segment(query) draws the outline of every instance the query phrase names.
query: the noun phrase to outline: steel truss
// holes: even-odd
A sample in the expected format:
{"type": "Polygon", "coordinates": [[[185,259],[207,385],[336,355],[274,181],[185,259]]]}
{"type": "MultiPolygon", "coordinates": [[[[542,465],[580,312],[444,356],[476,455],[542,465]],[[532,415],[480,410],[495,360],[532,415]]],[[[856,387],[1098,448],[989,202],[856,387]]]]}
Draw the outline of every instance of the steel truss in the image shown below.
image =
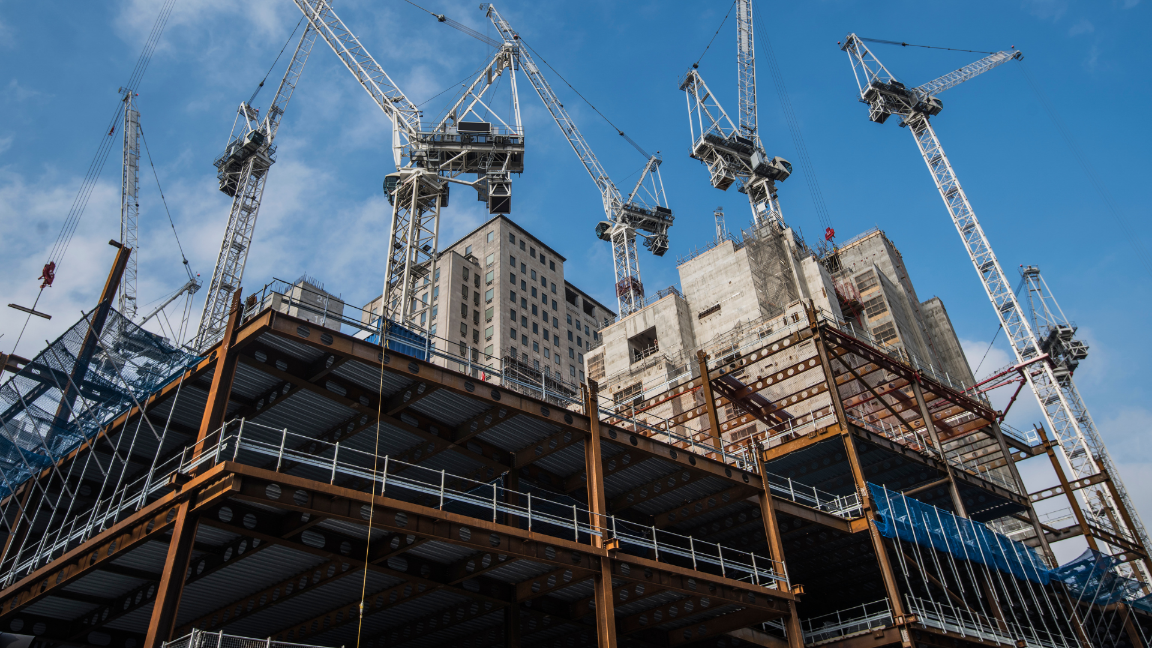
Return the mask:
{"type": "MultiPolygon", "coordinates": [[[[898,115],[911,132],[1011,344],[1018,363],[1024,363],[1045,353],[1034,332],[1022,305],[1016,297],[928,118],[939,113],[942,105],[936,94],[1011,60],[1023,58],[1020,52],[999,52],[917,88],[908,88],[897,80],[854,34],[850,34],[841,48],[848,53],[858,85],[860,101],[869,105],[871,120],[882,124],[890,115],[898,115]]],[[[1073,479],[1082,479],[1105,472],[1112,486],[1098,484],[1079,490],[1085,509],[1093,515],[1097,525],[1139,542],[1146,553],[1151,543],[1127,492],[1069,372],[1049,360],[1023,373],[1038,400],[1048,425],[1056,436],[1061,454],[1071,470],[1073,479]]],[[[1137,563],[1136,569],[1146,583],[1152,578],[1145,564],[1137,563]]]]}
{"type": "Polygon", "coordinates": [[[129,256],[120,286],[118,311],[129,320],[134,319],[137,311],[137,273],[139,250],[139,188],[138,184],[139,158],[139,113],[134,104],[134,94],[131,89],[123,88],[124,116],[123,129],[121,224],[120,241],[136,253],[129,256]]]}
{"type": "Polygon", "coordinates": [[[421,168],[403,168],[396,174],[398,183],[390,196],[393,206],[389,238],[391,242],[386,265],[383,313],[391,321],[423,329],[427,327],[427,313],[430,306],[425,290],[425,299],[417,299],[417,289],[422,279],[427,284],[435,272],[439,217],[442,200],[446,195],[445,182],[435,172],[421,168]]]}
{"type": "Polygon", "coordinates": [[[222,337],[231,302],[231,293],[240,287],[269,169],[275,161],[274,140],[282,117],[302,73],[316,38],[316,31],[309,26],[301,36],[272,104],[262,121],[256,109],[242,102],[224,154],[216,160],[220,190],[233,198],[224,236],[210,283],[197,335],[192,345],[195,350],[204,351],[222,337]]]}
{"type": "Polygon", "coordinates": [[[519,36],[498,13],[493,5],[488,4],[487,15],[500,34],[505,47],[514,47],[520,68],[525,74],[599,190],[606,219],[596,226],[597,237],[613,244],[614,273],[619,315],[623,317],[644,307],[645,298],[636,251],[636,236],[643,238],[645,247],[655,255],[662,256],[668,248],[668,231],[674,220],[673,212],[669,209],[659,169],[662,161],[658,154],[649,156],[643,172],[632,192],[626,197],[619,191],[534,61],[525,48],[520,46],[519,36]]]}

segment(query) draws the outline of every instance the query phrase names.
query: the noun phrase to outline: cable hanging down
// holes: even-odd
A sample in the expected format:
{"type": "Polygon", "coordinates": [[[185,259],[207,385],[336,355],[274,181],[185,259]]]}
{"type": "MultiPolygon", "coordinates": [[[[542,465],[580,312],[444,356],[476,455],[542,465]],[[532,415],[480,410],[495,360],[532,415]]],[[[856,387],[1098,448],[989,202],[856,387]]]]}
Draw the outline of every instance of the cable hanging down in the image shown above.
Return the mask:
{"type": "MultiPolygon", "coordinates": [[[[545,65],[595,112],[602,118],[622,137],[642,155],[646,160],[652,157],[622,130],[618,127],[580,92],[533,48],[521,36],[519,40],[527,49],[545,65]]],[[[436,18],[437,20],[493,47],[502,47],[504,42],[496,40],[442,14],[438,14],[423,7],[410,0],[404,0],[409,4],[423,11],[436,18]]]]}

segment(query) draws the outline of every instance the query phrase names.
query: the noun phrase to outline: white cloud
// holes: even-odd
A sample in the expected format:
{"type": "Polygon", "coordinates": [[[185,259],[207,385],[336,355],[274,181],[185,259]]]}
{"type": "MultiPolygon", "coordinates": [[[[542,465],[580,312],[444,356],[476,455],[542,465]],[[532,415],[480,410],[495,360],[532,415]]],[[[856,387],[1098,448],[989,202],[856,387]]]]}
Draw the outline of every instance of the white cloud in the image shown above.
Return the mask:
{"type": "Polygon", "coordinates": [[[1058,21],[1067,11],[1069,4],[1069,0],[1023,0],[1022,5],[1027,10],[1033,15],[1043,20],[1047,20],[1058,21]]]}
{"type": "Polygon", "coordinates": [[[14,99],[19,102],[23,102],[43,94],[42,92],[25,86],[19,83],[16,79],[11,79],[6,90],[6,96],[14,99]]]}
{"type": "Polygon", "coordinates": [[[1085,18],[1082,18],[1074,24],[1069,30],[1069,35],[1074,36],[1082,34],[1094,33],[1095,29],[1094,25],[1085,18]]]}
{"type": "Polygon", "coordinates": [[[1099,62],[1100,52],[1098,46],[1092,45],[1089,49],[1088,55],[1083,64],[1084,68],[1089,71],[1094,71],[1097,67],[1099,62]]]}

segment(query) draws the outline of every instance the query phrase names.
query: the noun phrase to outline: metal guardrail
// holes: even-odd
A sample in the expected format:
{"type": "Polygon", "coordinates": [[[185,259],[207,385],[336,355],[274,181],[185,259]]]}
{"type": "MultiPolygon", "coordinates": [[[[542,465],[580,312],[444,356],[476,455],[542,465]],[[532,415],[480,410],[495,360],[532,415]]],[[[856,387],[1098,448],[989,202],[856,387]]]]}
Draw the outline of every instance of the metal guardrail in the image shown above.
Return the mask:
{"type": "Polygon", "coordinates": [[[367,490],[493,522],[503,515],[525,521],[527,530],[588,543],[593,536],[618,540],[624,552],[650,556],[660,562],[691,566],[695,570],[747,582],[769,589],[790,590],[785,564],[748,552],[607,515],[594,514],[572,501],[504,488],[499,480],[483,482],[355,449],[240,419],[229,422],[208,436],[220,440],[195,455],[195,443],[143,479],[126,485],[87,511],[60,525],[54,533],[47,533],[36,554],[8,568],[0,580],[2,587],[112,525],[123,512],[141,508],[150,496],[164,492],[173,473],[188,474],[226,460],[281,471],[303,467],[313,469],[315,479],[327,476],[331,484],[339,477],[356,479],[372,487],[367,490]]]}
{"type": "Polygon", "coordinates": [[[189,634],[173,640],[161,643],[163,648],[325,648],[320,646],[309,644],[303,644],[274,640],[270,637],[263,639],[251,638],[225,634],[221,631],[214,633],[209,633],[194,629],[189,634]]]}
{"type": "Polygon", "coordinates": [[[916,615],[919,623],[924,626],[934,628],[965,637],[973,637],[984,641],[1006,646],[1026,646],[1030,648],[1078,648],[1079,644],[1077,640],[1032,627],[1025,627],[1013,622],[1000,621],[1007,630],[1002,629],[998,622],[970,611],[966,614],[953,613],[950,606],[943,605],[936,601],[905,595],[908,612],[916,615]]]}
{"type": "Polygon", "coordinates": [[[887,598],[819,616],[801,620],[801,627],[804,634],[804,645],[814,645],[827,641],[845,637],[892,625],[894,621],[892,610],[887,598]]]}

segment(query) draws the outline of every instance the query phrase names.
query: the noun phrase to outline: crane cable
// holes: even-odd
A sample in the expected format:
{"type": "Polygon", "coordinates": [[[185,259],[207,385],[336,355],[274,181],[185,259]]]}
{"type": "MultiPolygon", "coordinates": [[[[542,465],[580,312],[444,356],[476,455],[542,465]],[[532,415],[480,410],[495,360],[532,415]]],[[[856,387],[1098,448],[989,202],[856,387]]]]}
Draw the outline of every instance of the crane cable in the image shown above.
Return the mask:
{"type": "Polygon", "coordinates": [[[692,66],[693,69],[698,68],[699,64],[708,51],[718,35],[726,23],[730,15],[732,10],[736,5],[737,0],[733,0],[732,4],[730,5],[727,13],[711,39],[697,60],[692,66]]]}
{"type": "Polygon", "coordinates": [[[974,53],[987,54],[994,54],[995,52],[934,46],[914,44],[898,41],[858,37],[862,41],[883,44],[895,45],[905,47],[916,47],[920,48],[953,51],[974,53]]]}
{"type": "MultiPolygon", "coordinates": [[[[108,157],[114,141],[112,137],[120,120],[125,105],[123,100],[118,100],[106,135],[102,135],[95,155],[90,164],[59,233],[51,248],[41,276],[43,281],[30,310],[34,312],[45,288],[51,286],[55,275],[58,271],[108,157]]],[[[123,87],[126,92],[133,92],[138,86],[149,64],[163,30],[175,4],[175,0],[165,0],[134,67],[127,85],[123,87]]],[[[30,321],[31,313],[29,313],[13,346],[11,353],[15,354],[30,321]]]]}
{"type": "Polygon", "coordinates": [[[814,208],[821,225],[828,233],[832,228],[831,219],[812,162],[781,71],[774,53],[770,38],[758,13],[754,13],[753,17],[758,31],[761,37],[760,41],[762,50],[767,56],[767,60],[772,77],[777,90],[777,96],[796,150],[814,208]]]}
{"type": "MultiPolygon", "coordinates": [[[[523,37],[518,35],[520,41],[532,54],[540,59],[543,63],[590,107],[647,160],[652,157],[623,131],[617,126],[581,93],[534,49],[527,43],[523,37]]],[[[449,18],[442,14],[437,14],[409,0],[404,1],[434,17],[440,22],[444,23],[493,47],[503,47],[503,42],[489,37],[459,22],[449,18]]]]}
{"type": "Polygon", "coordinates": [[[195,278],[189,263],[184,252],[172,217],[168,207],[166,201],[153,160],[150,153],[142,125],[138,125],[140,135],[143,142],[150,166],[151,166],[161,199],[179,250],[182,259],[182,263],[187,273],[190,280],[195,278]]]}
{"type": "Polygon", "coordinates": [[[250,106],[262,88],[284,52],[305,19],[302,15],[293,31],[288,38],[267,72],[254,91],[247,103],[250,106]]]}

